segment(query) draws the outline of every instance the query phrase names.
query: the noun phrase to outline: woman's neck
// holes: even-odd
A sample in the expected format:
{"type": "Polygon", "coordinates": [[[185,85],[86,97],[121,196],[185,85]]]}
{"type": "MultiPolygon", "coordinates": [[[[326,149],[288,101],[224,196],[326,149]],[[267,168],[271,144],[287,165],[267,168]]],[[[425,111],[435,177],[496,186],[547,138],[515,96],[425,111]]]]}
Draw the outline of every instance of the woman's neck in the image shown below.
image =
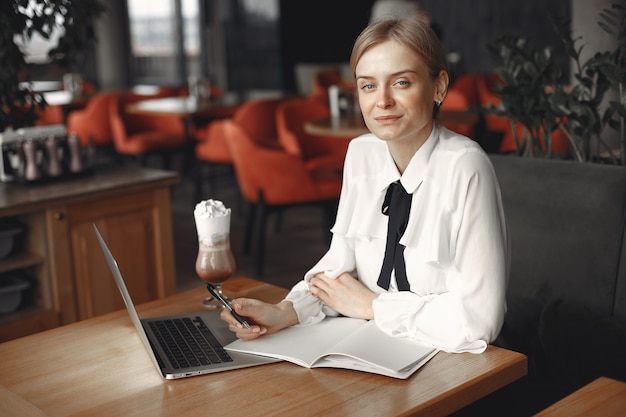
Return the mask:
{"type": "Polygon", "coordinates": [[[432,131],[432,127],[427,134],[423,135],[419,134],[415,137],[409,137],[387,142],[388,148],[397,168],[401,175],[403,174],[414,155],[426,141],[432,131]]]}

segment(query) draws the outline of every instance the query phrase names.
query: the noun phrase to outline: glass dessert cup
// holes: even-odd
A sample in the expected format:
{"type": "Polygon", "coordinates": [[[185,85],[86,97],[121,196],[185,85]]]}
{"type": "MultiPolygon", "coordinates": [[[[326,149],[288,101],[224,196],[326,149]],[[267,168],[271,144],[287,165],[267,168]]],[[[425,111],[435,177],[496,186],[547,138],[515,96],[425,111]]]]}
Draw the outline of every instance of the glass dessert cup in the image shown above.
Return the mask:
{"type": "MultiPolygon", "coordinates": [[[[222,289],[222,284],[234,274],[236,267],[235,259],[230,247],[229,241],[225,240],[224,242],[208,245],[200,241],[198,256],[196,262],[196,273],[200,279],[211,284],[215,287],[215,291],[223,297],[230,304],[233,299],[223,294],[222,289]]],[[[223,308],[222,304],[215,297],[211,296],[203,300],[203,304],[206,308],[213,309],[223,308]]]]}

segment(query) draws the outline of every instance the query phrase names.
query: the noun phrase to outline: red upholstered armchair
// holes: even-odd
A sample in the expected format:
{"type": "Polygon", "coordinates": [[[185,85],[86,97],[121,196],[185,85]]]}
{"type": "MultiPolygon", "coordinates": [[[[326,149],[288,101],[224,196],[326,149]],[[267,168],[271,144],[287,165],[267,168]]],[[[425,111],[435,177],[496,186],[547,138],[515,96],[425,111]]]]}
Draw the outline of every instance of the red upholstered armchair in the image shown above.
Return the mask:
{"type": "Polygon", "coordinates": [[[354,88],[354,84],[344,79],[339,68],[339,67],[322,70],[317,72],[313,76],[312,84],[313,86],[312,96],[318,97],[324,100],[328,100],[328,88],[333,85],[338,86],[343,89],[349,89],[354,88]]]}
{"type": "Polygon", "coordinates": [[[38,108],[36,110],[37,117],[36,126],[43,126],[59,124],[63,124],[64,120],[63,107],[56,105],[47,105],[43,110],[38,108]]]}
{"type": "MultiPolygon", "coordinates": [[[[450,88],[444,100],[441,105],[441,111],[466,111],[470,108],[470,104],[465,95],[461,91],[450,88]]],[[[445,122],[440,123],[451,130],[470,138],[474,138],[474,124],[468,123],[460,124],[445,122]]]]}
{"type": "Polygon", "coordinates": [[[98,93],[91,98],[84,109],[74,111],[69,114],[67,119],[66,128],[68,133],[76,133],[83,147],[93,143],[97,147],[110,147],[113,143],[111,128],[110,107],[110,103],[114,98],[123,93],[116,91],[98,93]]]}
{"type": "Polygon", "coordinates": [[[459,76],[454,82],[451,87],[453,89],[460,92],[466,99],[471,106],[479,105],[480,101],[478,89],[478,77],[482,77],[482,74],[471,73],[467,73],[459,76]]]}
{"type": "MultiPolygon", "coordinates": [[[[528,133],[524,131],[524,126],[518,123],[515,127],[515,135],[513,131],[513,125],[510,119],[490,114],[485,114],[484,118],[487,129],[502,134],[502,138],[497,152],[504,153],[514,152],[523,145],[522,141],[522,137],[528,133]],[[515,142],[515,136],[517,136],[518,143],[515,142]]],[[[489,103],[497,107],[501,101],[498,95],[494,92],[497,85],[502,85],[503,82],[499,75],[494,73],[482,74],[476,77],[478,95],[481,107],[486,107],[489,103]]],[[[557,154],[565,155],[570,152],[569,141],[566,135],[560,130],[556,130],[551,133],[552,151],[557,154]]],[[[548,146],[540,139],[541,152],[546,152],[548,146]]]]}
{"type": "Polygon", "coordinates": [[[66,123],[67,116],[75,111],[81,110],[85,101],[89,102],[91,98],[96,92],[96,85],[90,82],[84,81],[82,87],[82,97],[77,102],[66,108],[60,105],[47,105],[43,110],[38,108],[36,109],[37,117],[36,125],[41,126],[58,124],[62,124],[66,123]]]}
{"type": "MultiPolygon", "coordinates": [[[[463,74],[457,78],[449,88],[446,97],[441,106],[442,111],[450,110],[451,111],[467,111],[480,105],[478,94],[477,74],[463,74]]],[[[445,127],[471,138],[475,140],[475,133],[476,123],[459,123],[441,122],[445,127]]]]}
{"type": "Polygon", "coordinates": [[[348,145],[352,137],[329,137],[310,134],[305,129],[306,122],[318,118],[331,116],[328,104],[318,98],[310,97],[306,98],[294,98],[285,100],[276,110],[276,120],[278,140],[287,153],[301,158],[307,170],[327,175],[342,175],[343,165],[348,145]]]}
{"type": "MultiPolygon", "coordinates": [[[[496,86],[503,83],[498,74],[494,73],[488,73],[486,74],[481,74],[476,77],[478,96],[481,107],[487,107],[488,105],[499,106],[501,101],[499,97],[495,92],[496,86]]],[[[511,124],[509,119],[491,114],[485,114],[484,118],[487,129],[493,132],[504,134],[511,129],[511,124]]]]}
{"type": "MultiPolygon", "coordinates": [[[[205,128],[198,132],[195,150],[195,155],[198,162],[196,166],[196,201],[201,199],[203,181],[208,177],[210,190],[215,190],[213,181],[217,173],[217,168],[226,167],[232,170],[233,160],[230,149],[227,143],[228,139],[225,130],[225,124],[229,119],[214,120],[205,128]],[[208,175],[205,175],[205,168],[209,169],[208,175]]],[[[230,120],[236,123],[252,142],[264,147],[275,148],[280,148],[277,137],[275,117],[276,110],[282,99],[278,98],[269,98],[248,101],[239,106],[230,120]]]]}
{"type": "Polygon", "coordinates": [[[113,142],[115,149],[119,154],[129,156],[138,160],[140,164],[144,164],[147,157],[152,154],[159,155],[162,159],[164,169],[170,169],[172,151],[183,150],[188,138],[186,134],[183,121],[177,115],[147,115],[130,113],[127,109],[128,104],[151,97],[137,95],[130,93],[117,95],[110,103],[110,113],[113,142]]]}
{"type": "Polygon", "coordinates": [[[330,241],[330,228],[334,222],[338,200],[341,188],[341,177],[315,176],[307,168],[302,158],[298,155],[291,154],[282,149],[269,148],[255,142],[243,126],[233,120],[223,121],[224,129],[236,172],[239,187],[245,200],[249,203],[249,208],[246,226],[244,253],[250,253],[251,246],[255,245],[255,272],[260,278],[263,274],[266,222],[268,214],[273,211],[301,205],[318,205],[322,207],[325,223],[324,236],[330,241]]]}

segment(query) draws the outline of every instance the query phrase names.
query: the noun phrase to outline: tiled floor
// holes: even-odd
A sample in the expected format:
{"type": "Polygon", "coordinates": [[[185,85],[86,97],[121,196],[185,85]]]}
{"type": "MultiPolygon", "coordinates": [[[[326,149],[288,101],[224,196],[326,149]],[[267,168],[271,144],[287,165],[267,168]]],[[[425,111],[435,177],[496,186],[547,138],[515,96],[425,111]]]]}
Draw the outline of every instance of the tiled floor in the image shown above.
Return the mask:
{"type": "MultiPolygon", "coordinates": [[[[268,226],[266,245],[265,269],[262,280],[270,283],[288,288],[301,279],[303,275],[325,252],[327,248],[322,227],[322,213],[320,209],[309,207],[289,209],[283,213],[281,231],[276,234],[273,227],[275,218],[271,217],[268,226]]],[[[195,274],[195,262],[198,245],[193,213],[196,202],[193,197],[193,181],[186,176],[181,182],[172,188],[172,209],[178,290],[180,291],[204,285],[195,274]]],[[[231,244],[237,263],[237,275],[253,277],[252,256],[243,256],[242,251],[244,237],[245,203],[240,203],[239,194],[234,178],[227,176],[218,177],[213,191],[205,184],[201,199],[214,199],[221,200],[234,211],[231,221],[231,244]]]]}

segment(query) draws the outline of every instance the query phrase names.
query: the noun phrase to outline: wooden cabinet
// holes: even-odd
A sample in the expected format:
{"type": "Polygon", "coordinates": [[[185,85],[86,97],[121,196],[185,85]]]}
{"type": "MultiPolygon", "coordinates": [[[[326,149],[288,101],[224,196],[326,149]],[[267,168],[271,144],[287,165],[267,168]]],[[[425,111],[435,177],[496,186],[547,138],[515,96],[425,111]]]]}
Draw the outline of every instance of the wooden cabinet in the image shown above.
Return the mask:
{"type": "Polygon", "coordinates": [[[172,172],[128,167],[111,167],[88,178],[76,179],[60,184],[26,187],[13,184],[0,184],[0,218],[11,216],[27,226],[21,250],[0,261],[0,273],[13,270],[26,271],[32,278],[33,283],[29,305],[20,307],[16,312],[0,315],[0,342],[123,308],[123,303],[94,232],[93,223],[97,225],[118,263],[135,302],[141,303],[175,293],[176,284],[169,186],[178,181],[178,175],[172,172]]]}

